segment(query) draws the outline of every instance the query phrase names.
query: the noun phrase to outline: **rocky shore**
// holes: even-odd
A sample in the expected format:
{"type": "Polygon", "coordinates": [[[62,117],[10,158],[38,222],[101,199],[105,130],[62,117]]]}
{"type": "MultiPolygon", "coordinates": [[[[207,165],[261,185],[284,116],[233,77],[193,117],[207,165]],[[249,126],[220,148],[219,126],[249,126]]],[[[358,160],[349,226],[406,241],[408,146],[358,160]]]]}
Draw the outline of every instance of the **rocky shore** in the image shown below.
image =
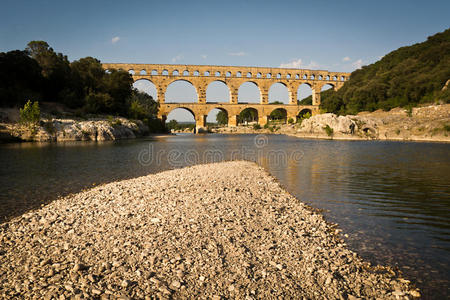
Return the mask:
{"type": "Polygon", "coordinates": [[[149,134],[149,127],[139,120],[131,121],[125,118],[118,117],[114,117],[109,120],[97,118],[87,120],[63,119],[42,120],[38,125],[33,127],[22,125],[19,123],[0,123],[0,140],[9,141],[27,141],[50,142],[73,141],[102,141],[135,138],[149,134]]]}
{"type": "Polygon", "coordinates": [[[304,120],[300,123],[296,124],[275,124],[268,127],[270,128],[255,129],[251,126],[240,126],[233,128],[224,127],[212,129],[215,133],[265,133],[284,134],[304,138],[331,139],[354,140],[385,140],[450,142],[450,104],[442,105],[431,105],[413,108],[409,111],[402,108],[396,108],[389,111],[362,112],[356,115],[339,116],[330,113],[317,115],[304,120]]]}
{"type": "Polygon", "coordinates": [[[269,298],[318,299],[406,299],[421,296],[409,283],[389,267],[371,266],[346,247],[337,226],[326,222],[321,214],[313,210],[289,194],[263,169],[251,162],[227,162],[207,165],[200,165],[107,184],[59,199],[38,210],[29,212],[0,226],[0,298],[8,299],[151,299],[155,297],[181,299],[265,299],[269,298]]]}

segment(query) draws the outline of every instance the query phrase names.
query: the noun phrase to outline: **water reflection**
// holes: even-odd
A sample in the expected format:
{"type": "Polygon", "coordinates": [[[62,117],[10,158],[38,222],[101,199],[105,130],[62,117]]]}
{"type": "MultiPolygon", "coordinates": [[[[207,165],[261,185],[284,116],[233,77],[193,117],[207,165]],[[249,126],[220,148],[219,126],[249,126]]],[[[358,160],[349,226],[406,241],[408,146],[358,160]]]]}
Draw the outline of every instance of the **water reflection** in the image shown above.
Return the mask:
{"type": "Polygon", "coordinates": [[[278,135],[268,136],[266,140],[260,139],[258,145],[252,135],[184,135],[139,140],[101,143],[85,142],[54,144],[28,144],[0,145],[0,218],[12,217],[62,195],[80,190],[95,184],[144,175],[162,170],[221,159],[246,159],[256,161],[272,173],[291,193],[314,207],[324,209],[328,219],[339,224],[349,236],[348,244],[364,257],[376,263],[396,265],[423,288],[425,298],[444,298],[449,296],[450,206],[450,144],[384,142],[359,142],[304,140],[278,135]],[[138,159],[146,150],[153,160],[146,164],[138,159]],[[222,152],[222,157],[213,155],[222,152]]]}

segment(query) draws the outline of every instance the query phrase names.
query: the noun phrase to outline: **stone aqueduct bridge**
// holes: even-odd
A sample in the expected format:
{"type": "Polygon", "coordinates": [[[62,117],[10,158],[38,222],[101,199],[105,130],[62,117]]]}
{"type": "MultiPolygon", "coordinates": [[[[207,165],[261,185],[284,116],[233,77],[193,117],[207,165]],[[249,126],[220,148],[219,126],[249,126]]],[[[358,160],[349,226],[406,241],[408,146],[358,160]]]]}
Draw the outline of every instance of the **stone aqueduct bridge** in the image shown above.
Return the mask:
{"type": "Polygon", "coordinates": [[[320,95],[322,87],[328,83],[337,91],[349,79],[350,73],[336,72],[331,72],[323,70],[315,70],[280,68],[225,66],[199,65],[180,65],[146,64],[106,63],[102,66],[105,70],[120,69],[130,72],[134,81],[145,79],[151,81],[156,87],[159,106],[158,117],[164,120],[173,109],[182,108],[189,110],[195,118],[197,128],[206,127],[206,117],[211,110],[216,108],[225,111],[228,116],[228,126],[236,126],[238,113],[247,108],[254,108],[258,114],[258,121],[259,125],[265,125],[271,112],[277,108],[286,111],[287,119],[291,118],[295,120],[302,111],[308,110],[313,114],[319,113],[320,95]],[[165,103],[165,94],[167,87],[173,82],[179,80],[187,81],[192,84],[197,92],[198,102],[192,103],[165,103]],[[228,86],[230,93],[228,102],[206,102],[206,91],[209,84],[215,81],[221,81],[228,86]],[[258,86],[260,93],[260,103],[238,103],[238,89],[244,82],[252,82],[258,86]],[[280,83],[287,87],[289,94],[289,104],[268,104],[268,98],[269,90],[273,83],[280,83]],[[297,90],[302,83],[310,86],[312,90],[312,105],[297,105],[297,90]]]}

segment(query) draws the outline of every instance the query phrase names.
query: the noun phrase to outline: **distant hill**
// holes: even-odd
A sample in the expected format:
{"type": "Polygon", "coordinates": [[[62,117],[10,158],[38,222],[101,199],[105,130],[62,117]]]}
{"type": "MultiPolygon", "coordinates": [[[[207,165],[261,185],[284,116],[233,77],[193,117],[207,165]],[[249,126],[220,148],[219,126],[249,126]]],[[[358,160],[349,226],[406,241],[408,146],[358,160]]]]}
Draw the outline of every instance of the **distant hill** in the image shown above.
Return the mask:
{"type": "Polygon", "coordinates": [[[388,110],[395,107],[401,107],[414,106],[421,103],[430,103],[437,102],[450,103],[450,88],[442,89],[450,77],[450,29],[430,37],[424,42],[409,46],[400,48],[384,56],[380,61],[357,70],[352,73],[350,78],[338,92],[329,90],[322,93],[321,106],[325,111],[341,114],[355,114],[361,111],[374,111],[378,109],[388,110]]]}

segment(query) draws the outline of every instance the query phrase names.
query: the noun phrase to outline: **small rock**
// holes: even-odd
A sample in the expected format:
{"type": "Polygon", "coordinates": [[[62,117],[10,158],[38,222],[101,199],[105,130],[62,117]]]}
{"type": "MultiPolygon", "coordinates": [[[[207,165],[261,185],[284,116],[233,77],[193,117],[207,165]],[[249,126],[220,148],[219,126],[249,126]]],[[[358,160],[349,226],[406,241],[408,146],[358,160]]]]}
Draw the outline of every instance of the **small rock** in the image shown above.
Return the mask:
{"type": "Polygon", "coordinates": [[[181,283],[177,280],[176,280],[172,281],[172,282],[170,286],[172,289],[179,289],[181,287],[181,283]]]}

